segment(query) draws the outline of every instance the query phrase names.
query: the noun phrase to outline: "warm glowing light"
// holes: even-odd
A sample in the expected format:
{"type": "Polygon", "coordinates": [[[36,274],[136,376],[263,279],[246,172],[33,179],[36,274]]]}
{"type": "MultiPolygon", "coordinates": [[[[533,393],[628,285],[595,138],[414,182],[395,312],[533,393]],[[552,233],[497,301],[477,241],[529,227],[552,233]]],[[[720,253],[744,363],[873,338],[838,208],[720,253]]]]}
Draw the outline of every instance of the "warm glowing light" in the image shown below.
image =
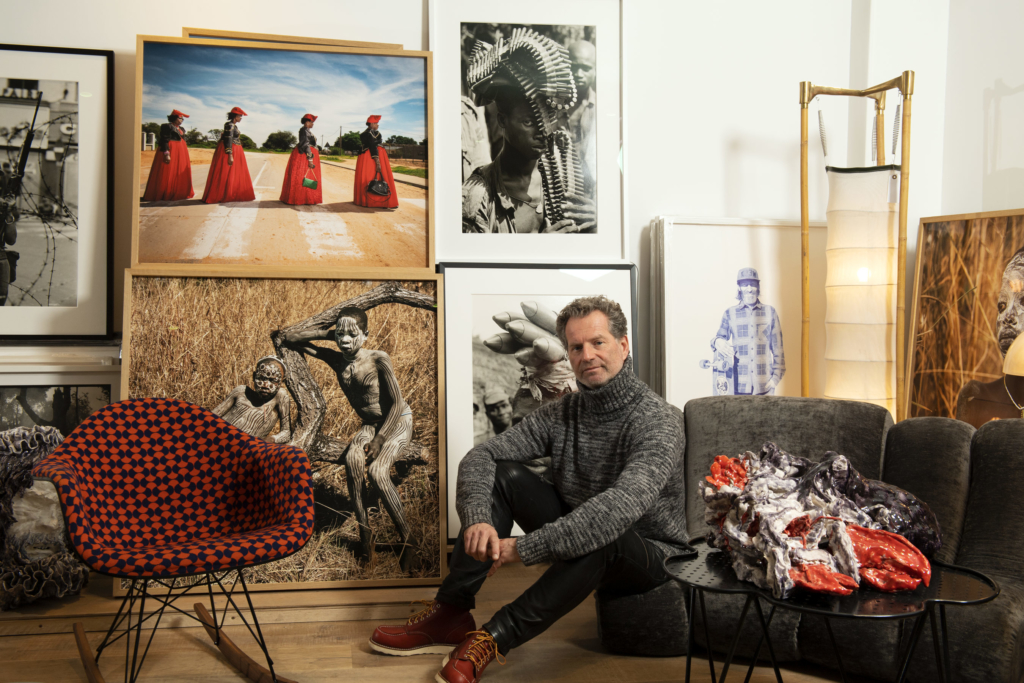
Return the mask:
{"type": "Polygon", "coordinates": [[[858,280],[861,282],[866,282],[870,279],[871,275],[871,269],[864,267],[858,269],[857,274],[858,280]]]}

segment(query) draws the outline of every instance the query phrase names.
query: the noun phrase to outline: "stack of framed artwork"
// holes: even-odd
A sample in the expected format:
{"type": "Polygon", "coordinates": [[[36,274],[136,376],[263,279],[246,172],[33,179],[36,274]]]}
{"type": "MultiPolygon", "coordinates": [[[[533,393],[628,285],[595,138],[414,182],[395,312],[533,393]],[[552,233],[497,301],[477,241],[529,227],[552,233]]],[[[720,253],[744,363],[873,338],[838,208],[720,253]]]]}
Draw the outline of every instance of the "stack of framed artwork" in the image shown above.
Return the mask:
{"type": "Polygon", "coordinates": [[[433,175],[431,54],[387,45],[184,29],[182,38],[137,37],[135,188],[131,269],[125,275],[124,366],[120,397],[167,396],[197,404],[264,438],[297,444],[309,454],[314,474],[316,513],[314,536],[302,551],[288,559],[251,570],[250,582],[263,589],[436,584],[444,572],[444,440],[443,287],[434,267],[433,175]],[[367,176],[385,180],[390,196],[367,197],[367,176]]]}
{"type": "MultiPolygon", "coordinates": [[[[651,224],[651,375],[654,389],[672,404],[682,408],[688,400],[704,396],[742,394],[801,395],[800,331],[801,317],[800,221],[658,217],[651,224]],[[738,305],[746,295],[760,312],[758,319],[746,320],[738,305]]],[[[810,223],[811,340],[810,345],[811,397],[824,396],[825,337],[824,333],[825,223],[810,223]]]]}

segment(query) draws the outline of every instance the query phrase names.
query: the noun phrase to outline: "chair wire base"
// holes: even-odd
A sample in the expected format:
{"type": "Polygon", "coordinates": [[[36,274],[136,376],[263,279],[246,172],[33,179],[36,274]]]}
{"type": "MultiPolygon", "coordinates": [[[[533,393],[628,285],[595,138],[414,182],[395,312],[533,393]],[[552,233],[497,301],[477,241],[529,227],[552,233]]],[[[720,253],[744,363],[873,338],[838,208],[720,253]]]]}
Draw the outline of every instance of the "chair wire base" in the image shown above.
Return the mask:
{"type": "Polygon", "coordinates": [[[97,665],[104,650],[121,639],[126,638],[124,683],[136,683],[154,636],[165,611],[169,608],[201,624],[230,662],[253,681],[277,683],[295,683],[276,675],[241,569],[199,574],[199,581],[184,586],[182,578],[162,579],[133,579],[111,624],[93,659],[80,625],[76,625],[76,637],[90,683],[105,683],[100,674],[97,665]],[[266,670],[242,652],[223,632],[229,612],[228,605],[233,609],[256,641],[265,656],[267,664],[266,670]],[[180,608],[173,603],[191,593],[198,597],[202,588],[206,588],[210,606],[209,612],[202,603],[194,603],[197,616],[180,608]],[[240,584],[253,622],[251,626],[235,600],[234,591],[240,584]],[[220,612],[219,624],[213,589],[216,585],[228,601],[220,612]],[[139,648],[144,636],[142,627],[151,622],[152,628],[140,657],[139,648]],[[145,614],[146,600],[159,602],[159,607],[145,614]],[[168,589],[165,595],[152,593],[153,583],[168,589]],[[226,580],[233,572],[237,577],[225,588],[226,580]]]}

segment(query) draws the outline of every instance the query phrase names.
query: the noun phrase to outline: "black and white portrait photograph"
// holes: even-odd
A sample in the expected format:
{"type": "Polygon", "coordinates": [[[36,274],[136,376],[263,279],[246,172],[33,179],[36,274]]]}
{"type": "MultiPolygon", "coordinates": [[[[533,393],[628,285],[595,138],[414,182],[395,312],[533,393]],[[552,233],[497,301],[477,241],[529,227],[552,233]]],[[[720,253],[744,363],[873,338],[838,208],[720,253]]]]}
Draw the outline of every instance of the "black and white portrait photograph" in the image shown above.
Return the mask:
{"type": "Polygon", "coordinates": [[[0,306],[75,307],[78,301],[79,139],[79,83],[71,80],[44,80],[27,73],[0,73],[0,242],[0,306]]]}
{"type": "MultiPolygon", "coordinates": [[[[627,331],[634,359],[643,353],[644,341],[636,341],[636,267],[631,264],[484,264],[445,262],[438,267],[444,279],[446,377],[445,381],[446,419],[447,538],[450,542],[459,534],[460,522],[454,506],[459,462],[474,446],[484,443],[520,422],[535,410],[579,389],[565,347],[557,336],[556,318],[564,307],[579,297],[602,295],[619,302],[629,322],[627,331]]],[[[540,477],[548,476],[546,458],[538,458],[527,465],[540,477]]]]}
{"type": "Polygon", "coordinates": [[[473,397],[474,445],[482,443],[517,423],[538,407],[577,389],[575,378],[564,347],[556,335],[555,323],[559,310],[572,301],[572,297],[552,296],[476,295],[473,299],[473,397]]]}
{"type": "Polygon", "coordinates": [[[597,233],[597,35],[596,26],[480,23],[461,23],[461,66],[462,228],[464,233],[597,233]]]}

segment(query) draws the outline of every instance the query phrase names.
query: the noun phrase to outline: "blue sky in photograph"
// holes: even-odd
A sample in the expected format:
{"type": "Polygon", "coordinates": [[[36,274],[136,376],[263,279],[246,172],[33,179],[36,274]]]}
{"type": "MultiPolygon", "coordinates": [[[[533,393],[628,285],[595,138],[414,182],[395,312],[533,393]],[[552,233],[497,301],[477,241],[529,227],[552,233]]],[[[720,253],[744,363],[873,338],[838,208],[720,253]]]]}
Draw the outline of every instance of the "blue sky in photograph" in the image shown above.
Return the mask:
{"type": "Polygon", "coordinates": [[[143,80],[142,121],[163,123],[173,108],[190,115],[184,125],[201,131],[223,128],[228,110],[237,105],[248,114],[238,125],[240,130],[261,146],[269,134],[282,129],[298,134],[301,116],[308,112],[318,116],[313,131],[320,144],[333,143],[341,126],[345,132],[365,130],[367,115],[381,114],[380,130],[385,138],[394,134],[409,136],[418,142],[426,137],[426,60],[422,58],[159,43],[153,42],[145,44],[143,80]]]}

